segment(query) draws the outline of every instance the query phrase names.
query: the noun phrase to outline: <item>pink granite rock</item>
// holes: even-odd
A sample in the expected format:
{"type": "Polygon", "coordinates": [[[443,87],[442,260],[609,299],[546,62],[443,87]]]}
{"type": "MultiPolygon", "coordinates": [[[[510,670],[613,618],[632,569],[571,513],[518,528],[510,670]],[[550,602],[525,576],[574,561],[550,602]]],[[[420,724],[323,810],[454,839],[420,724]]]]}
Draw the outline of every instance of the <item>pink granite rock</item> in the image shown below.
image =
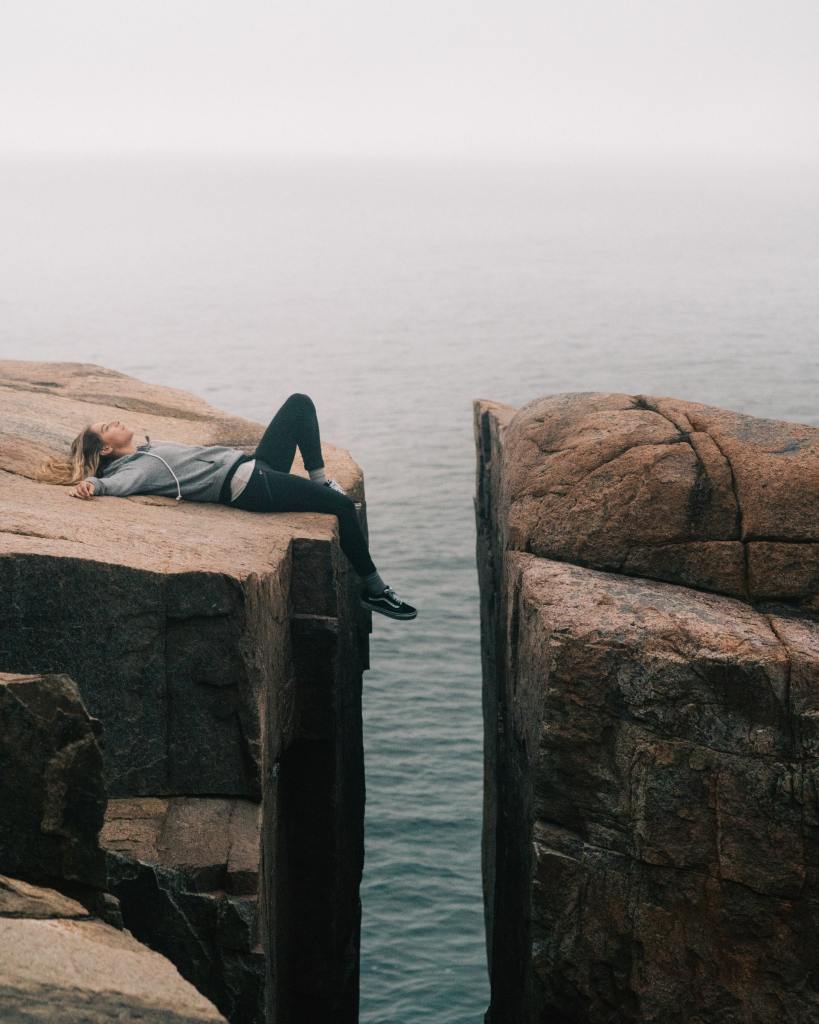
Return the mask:
{"type": "Polygon", "coordinates": [[[590,394],[551,396],[516,411],[492,402],[476,402],[478,564],[481,592],[485,773],[483,878],[492,997],[486,1023],[662,1024],[808,1024],[819,1019],[819,799],[819,624],[814,613],[817,590],[817,435],[815,428],[764,420],[668,399],[590,394]]]}
{"type": "MultiPolygon", "coordinates": [[[[109,883],[120,899],[125,924],[141,937],[164,937],[180,971],[196,984],[205,976],[232,1021],[323,1019],[353,1022],[357,1015],[364,792],[361,716],[362,673],[368,663],[369,616],[358,605],[358,581],[339,548],[337,519],[321,514],[265,514],[150,495],[79,500],[66,487],[37,481],[34,470],[45,456],[68,451],[70,440],[88,423],[117,416],[154,438],[255,449],[266,425],[224,412],[183,391],[156,385],[93,364],[0,361],[0,478],[4,499],[0,517],[0,670],[21,674],[66,673],[75,681],[85,707],[104,729],[103,773],[113,816],[121,800],[163,806],[153,859],[108,849],[109,883]]],[[[322,443],[328,470],[356,500],[364,500],[362,473],[346,451],[322,443]]],[[[130,840],[138,847],[140,826],[134,820],[130,840]]],[[[116,817],[106,822],[107,842],[116,817]]],[[[298,459],[292,472],[305,474],[298,459]]]]}
{"type": "MultiPolygon", "coordinates": [[[[502,464],[492,470],[498,497],[498,530],[504,547],[617,572],[656,578],[748,598],[813,601],[819,587],[819,429],[793,423],[761,419],[689,402],[645,396],[597,394],[565,394],[546,397],[504,414],[504,442],[496,453],[502,464]]],[[[494,403],[476,403],[477,435],[491,435],[491,423],[482,428],[479,421],[497,419],[494,403]]]]}
{"type": "Polygon", "coordinates": [[[81,1021],[90,1024],[107,1024],[111,1021],[139,1021],[148,1024],[208,1024],[227,1021],[223,1015],[183,977],[170,961],[136,940],[128,931],[118,930],[92,916],[82,905],[53,890],[0,875],[0,1019],[6,1024],[27,1024],[32,1021],[81,1021]]]}

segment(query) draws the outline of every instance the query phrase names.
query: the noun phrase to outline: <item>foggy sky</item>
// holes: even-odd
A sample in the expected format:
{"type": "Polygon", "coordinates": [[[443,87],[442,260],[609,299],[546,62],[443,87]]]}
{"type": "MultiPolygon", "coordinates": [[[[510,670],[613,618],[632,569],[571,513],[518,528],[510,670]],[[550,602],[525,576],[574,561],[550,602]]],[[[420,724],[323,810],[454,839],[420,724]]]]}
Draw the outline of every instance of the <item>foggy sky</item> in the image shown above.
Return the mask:
{"type": "Polygon", "coordinates": [[[816,158],[819,154],[819,3],[815,0],[433,0],[230,0],[5,0],[0,8],[0,150],[179,150],[252,151],[299,155],[519,157],[684,156],[816,158]]]}

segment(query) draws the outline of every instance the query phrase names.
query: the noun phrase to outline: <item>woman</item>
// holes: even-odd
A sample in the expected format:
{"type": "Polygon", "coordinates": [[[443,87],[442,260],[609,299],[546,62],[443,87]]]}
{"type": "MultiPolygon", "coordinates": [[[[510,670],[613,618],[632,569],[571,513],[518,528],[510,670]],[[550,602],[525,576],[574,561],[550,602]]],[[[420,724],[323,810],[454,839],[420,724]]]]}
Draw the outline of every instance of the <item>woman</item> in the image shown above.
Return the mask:
{"type": "Polygon", "coordinates": [[[89,424],[72,442],[70,460],[47,460],[40,469],[40,479],[61,483],[76,483],[71,495],[85,499],[103,495],[124,496],[137,493],[163,494],[189,500],[217,502],[245,510],[260,512],[287,512],[310,511],[337,515],[341,547],[364,584],[359,598],[363,607],[397,619],[414,619],[417,612],[384,583],[371,559],[354,504],[335,480],[326,478],[321,450],[319,427],[314,403],[306,394],[293,394],[286,400],[267,427],[253,456],[236,448],[218,445],[192,445],[163,441],[135,446],[133,431],[119,420],[89,424]],[[298,445],[310,480],[289,473],[298,445]]]}

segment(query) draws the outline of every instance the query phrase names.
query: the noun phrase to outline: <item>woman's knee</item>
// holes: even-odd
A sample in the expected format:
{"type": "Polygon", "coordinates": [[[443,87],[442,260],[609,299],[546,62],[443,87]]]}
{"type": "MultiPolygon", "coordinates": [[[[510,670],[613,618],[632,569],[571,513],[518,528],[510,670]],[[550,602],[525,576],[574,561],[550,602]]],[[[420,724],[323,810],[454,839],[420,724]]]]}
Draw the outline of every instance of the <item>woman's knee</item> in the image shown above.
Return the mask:
{"type": "Polygon", "coordinates": [[[292,393],[285,402],[286,405],[293,406],[299,406],[305,408],[314,409],[315,407],[313,401],[307,394],[301,393],[292,393]]]}
{"type": "Polygon", "coordinates": [[[333,492],[333,499],[334,511],[338,516],[351,517],[357,519],[355,504],[349,496],[340,494],[337,492],[333,492]]]}

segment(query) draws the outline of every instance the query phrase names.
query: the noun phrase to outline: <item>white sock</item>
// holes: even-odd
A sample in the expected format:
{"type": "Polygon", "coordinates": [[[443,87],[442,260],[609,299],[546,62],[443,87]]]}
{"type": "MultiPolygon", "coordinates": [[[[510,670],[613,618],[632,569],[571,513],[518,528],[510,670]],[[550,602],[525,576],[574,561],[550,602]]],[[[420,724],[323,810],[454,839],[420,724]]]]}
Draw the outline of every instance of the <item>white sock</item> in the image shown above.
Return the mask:
{"type": "Polygon", "coordinates": [[[325,467],[323,466],[317,469],[309,470],[309,476],[310,480],[321,483],[326,483],[326,478],[325,467]]]}

